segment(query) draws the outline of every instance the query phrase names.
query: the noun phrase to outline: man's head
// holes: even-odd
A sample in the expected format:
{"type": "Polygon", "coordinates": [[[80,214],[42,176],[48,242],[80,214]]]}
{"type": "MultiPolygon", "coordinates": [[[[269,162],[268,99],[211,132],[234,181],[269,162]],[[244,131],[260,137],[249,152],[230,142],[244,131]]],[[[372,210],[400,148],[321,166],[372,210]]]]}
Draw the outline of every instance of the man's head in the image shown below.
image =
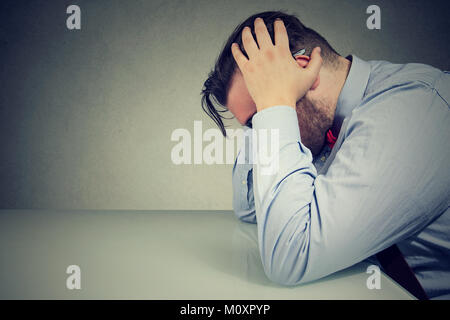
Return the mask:
{"type": "Polygon", "coordinates": [[[229,37],[217,60],[214,68],[205,82],[202,92],[202,106],[204,110],[216,123],[226,136],[223,112],[230,111],[240,124],[250,126],[252,117],[256,112],[256,107],[248,91],[241,73],[235,62],[231,52],[231,46],[233,42],[238,44],[242,52],[246,55],[242,42],[241,34],[244,27],[249,26],[254,37],[254,20],[258,17],[263,19],[273,41],[274,37],[273,25],[276,19],[280,18],[285,24],[289,39],[289,47],[293,54],[304,48],[304,54],[294,57],[300,67],[305,67],[308,63],[310,54],[315,47],[320,46],[323,62],[323,66],[318,79],[311,89],[297,104],[298,119],[301,132],[302,142],[315,154],[319,152],[324,144],[325,134],[332,124],[338,95],[343,84],[342,75],[345,71],[344,82],[346,74],[346,61],[330,46],[326,40],[313,30],[306,27],[294,16],[279,12],[264,12],[250,17],[238,26],[229,37]]]}

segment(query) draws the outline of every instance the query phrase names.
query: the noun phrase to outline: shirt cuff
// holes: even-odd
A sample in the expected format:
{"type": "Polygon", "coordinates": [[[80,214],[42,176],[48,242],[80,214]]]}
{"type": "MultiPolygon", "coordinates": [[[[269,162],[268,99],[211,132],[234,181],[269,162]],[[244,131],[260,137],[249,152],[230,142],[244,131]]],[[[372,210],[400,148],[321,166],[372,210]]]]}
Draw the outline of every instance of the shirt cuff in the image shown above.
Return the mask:
{"type": "Polygon", "coordinates": [[[289,106],[279,105],[281,106],[274,106],[260,111],[255,114],[252,120],[253,130],[266,129],[270,130],[273,129],[278,129],[280,141],[289,142],[296,141],[300,141],[300,132],[298,122],[297,113],[295,109],[289,106]]]}

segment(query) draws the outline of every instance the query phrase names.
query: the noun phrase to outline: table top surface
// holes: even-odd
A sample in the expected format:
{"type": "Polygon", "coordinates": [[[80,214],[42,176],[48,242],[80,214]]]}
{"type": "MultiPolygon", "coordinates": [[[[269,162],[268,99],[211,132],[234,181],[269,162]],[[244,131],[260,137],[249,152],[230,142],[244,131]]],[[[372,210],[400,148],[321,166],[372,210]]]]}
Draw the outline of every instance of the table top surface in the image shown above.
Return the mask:
{"type": "Polygon", "coordinates": [[[171,211],[116,211],[0,210],[0,299],[256,299],[413,299],[411,295],[385,275],[381,274],[381,289],[368,289],[367,280],[371,274],[366,273],[369,263],[363,262],[324,278],[307,284],[290,287],[281,286],[270,281],[264,273],[258,249],[256,225],[241,222],[229,211],[191,211],[187,212],[171,211]],[[66,272],[68,265],[78,265],[81,271],[81,290],[68,290],[65,282],[69,276],[66,272]]]}

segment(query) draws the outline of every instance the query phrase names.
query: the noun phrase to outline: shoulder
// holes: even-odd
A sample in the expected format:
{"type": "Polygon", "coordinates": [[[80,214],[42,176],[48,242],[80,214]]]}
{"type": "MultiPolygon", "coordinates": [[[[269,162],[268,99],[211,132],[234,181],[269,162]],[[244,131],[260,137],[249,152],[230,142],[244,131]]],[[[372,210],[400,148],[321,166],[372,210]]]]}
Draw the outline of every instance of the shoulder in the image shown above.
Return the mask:
{"type": "Polygon", "coordinates": [[[346,127],[345,138],[355,138],[380,149],[386,149],[393,153],[408,146],[408,150],[417,151],[421,149],[432,152],[442,148],[432,139],[450,139],[450,130],[445,130],[450,124],[450,114],[448,106],[439,93],[440,82],[446,74],[438,69],[422,64],[394,64],[383,61],[371,61],[371,72],[367,87],[360,105],[353,110],[346,127]]]}
{"type": "Polygon", "coordinates": [[[387,91],[392,88],[411,85],[420,86],[431,89],[435,87],[436,81],[442,76],[443,72],[435,67],[429,65],[418,63],[397,64],[385,61],[369,61],[371,68],[370,76],[369,78],[365,95],[369,96],[377,92],[382,92],[387,91]]]}
{"type": "Polygon", "coordinates": [[[370,61],[371,71],[367,86],[360,105],[353,110],[350,123],[354,125],[363,123],[377,131],[405,127],[413,128],[422,126],[424,117],[429,117],[433,114],[438,114],[448,119],[448,108],[439,107],[439,100],[436,104],[435,98],[441,96],[439,93],[440,82],[446,74],[440,70],[428,65],[415,63],[403,64],[395,64],[384,61],[370,61]]]}

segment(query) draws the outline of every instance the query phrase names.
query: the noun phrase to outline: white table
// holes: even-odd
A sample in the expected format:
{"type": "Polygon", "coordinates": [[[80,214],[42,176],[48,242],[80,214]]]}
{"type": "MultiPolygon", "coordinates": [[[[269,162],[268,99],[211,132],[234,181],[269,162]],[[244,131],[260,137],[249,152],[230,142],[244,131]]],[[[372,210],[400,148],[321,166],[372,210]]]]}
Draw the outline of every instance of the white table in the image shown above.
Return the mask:
{"type": "Polygon", "coordinates": [[[240,222],[231,212],[109,211],[6,210],[0,210],[0,299],[7,299],[413,299],[411,295],[382,273],[381,289],[368,289],[366,284],[368,263],[364,262],[315,282],[293,287],[283,287],[270,282],[264,274],[257,246],[256,225],[240,222]],[[69,290],[66,286],[66,270],[69,265],[78,265],[81,270],[81,290],[69,290]]]}

